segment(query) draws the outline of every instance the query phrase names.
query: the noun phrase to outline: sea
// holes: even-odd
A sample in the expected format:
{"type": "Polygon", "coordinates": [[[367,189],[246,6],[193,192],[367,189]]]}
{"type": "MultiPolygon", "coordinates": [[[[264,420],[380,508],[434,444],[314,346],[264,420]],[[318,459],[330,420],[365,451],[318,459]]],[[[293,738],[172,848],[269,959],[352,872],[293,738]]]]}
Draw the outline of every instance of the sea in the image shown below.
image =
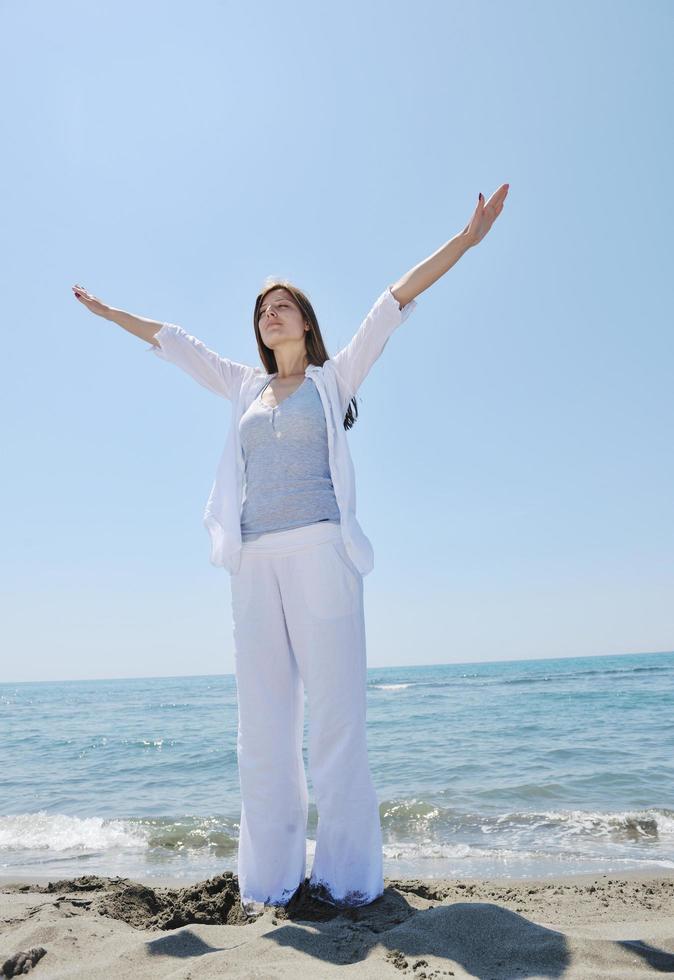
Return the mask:
{"type": "MultiPolygon", "coordinates": [[[[548,877],[587,872],[668,871],[674,867],[674,653],[661,653],[378,668],[368,668],[367,711],[370,767],[380,803],[385,876],[410,878],[548,877]]],[[[233,674],[56,682],[0,684],[0,876],[64,878],[93,873],[150,880],[171,878],[190,883],[236,868],[240,802],[236,752],[237,720],[236,685],[233,674]]],[[[307,832],[307,876],[311,869],[318,820],[307,757],[308,705],[303,744],[310,798],[307,832]]]]}

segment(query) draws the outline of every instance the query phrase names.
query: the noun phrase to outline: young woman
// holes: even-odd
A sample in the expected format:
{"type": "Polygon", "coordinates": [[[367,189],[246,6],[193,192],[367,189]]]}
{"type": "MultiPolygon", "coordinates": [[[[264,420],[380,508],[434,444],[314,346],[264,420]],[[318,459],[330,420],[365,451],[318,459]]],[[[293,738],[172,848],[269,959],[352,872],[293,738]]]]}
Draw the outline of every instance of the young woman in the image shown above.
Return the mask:
{"type": "Polygon", "coordinates": [[[332,358],[328,355],[312,305],[304,292],[285,280],[267,279],[254,305],[253,326],[263,368],[241,364],[217,354],[177,325],[153,321],[107,306],[78,285],[72,287],[79,302],[153,345],[147,349],[182,368],[201,384],[232,403],[230,429],[203,517],[211,543],[210,562],[230,572],[238,711],[237,756],[242,800],[238,856],[238,875],[242,908],[255,914],[267,904],[287,905],[305,880],[308,795],[302,752],[305,690],[310,713],[308,756],[319,819],[308,894],[338,907],[366,905],[383,894],[382,841],[378,801],[369,769],[366,739],[366,642],[362,579],[373,567],[373,549],[356,518],[355,476],[345,433],[357,418],[356,392],[393,332],[414,309],[417,297],[485,236],[502,209],[509,185],[504,183],[486,204],[481,196],[467,227],[381,294],[349,343],[332,358]]]}

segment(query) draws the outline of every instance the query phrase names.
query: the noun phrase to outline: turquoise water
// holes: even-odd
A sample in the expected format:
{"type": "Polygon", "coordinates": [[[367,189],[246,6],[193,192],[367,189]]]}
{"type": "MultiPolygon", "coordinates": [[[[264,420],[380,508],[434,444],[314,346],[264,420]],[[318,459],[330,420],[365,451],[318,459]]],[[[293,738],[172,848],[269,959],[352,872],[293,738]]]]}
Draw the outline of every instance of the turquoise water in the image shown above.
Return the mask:
{"type": "MultiPolygon", "coordinates": [[[[368,674],[368,737],[371,768],[380,802],[386,876],[544,876],[580,872],[670,869],[674,867],[674,653],[369,669],[368,674]]],[[[0,685],[0,874],[72,876],[86,873],[195,879],[235,869],[240,802],[236,756],[237,712],[234,676],[212,676],[0,685]]],[[[309,772],[310,807],[307,834],[307,875],[311,867],[317,820],[309,772]]]]}

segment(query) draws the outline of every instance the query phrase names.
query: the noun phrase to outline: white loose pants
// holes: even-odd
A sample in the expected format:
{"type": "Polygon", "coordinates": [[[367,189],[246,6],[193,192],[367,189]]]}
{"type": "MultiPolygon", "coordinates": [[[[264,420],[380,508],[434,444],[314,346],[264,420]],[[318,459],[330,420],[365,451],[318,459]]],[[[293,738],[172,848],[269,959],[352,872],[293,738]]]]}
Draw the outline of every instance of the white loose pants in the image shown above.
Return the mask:
{"type": "Polygon", "coordinates": [[[378,801],[369,769],[366,738],[366,648],[362,576],[347,554],[338,524],[320,522],[266,534],[243,542],[239,572],[230,574],[238,706],[237,754],[242,804],[238,856],[238,875],[242,906],[255,910],[265,904],[286,904],[304,880],[306,868],[307,785],[302,752],[305,689],[309,712],[308,762],[318,815],[316,847],[309,884],[309,893],[336,906],[366,905],[383,893],[382,840],[378,801]]]}

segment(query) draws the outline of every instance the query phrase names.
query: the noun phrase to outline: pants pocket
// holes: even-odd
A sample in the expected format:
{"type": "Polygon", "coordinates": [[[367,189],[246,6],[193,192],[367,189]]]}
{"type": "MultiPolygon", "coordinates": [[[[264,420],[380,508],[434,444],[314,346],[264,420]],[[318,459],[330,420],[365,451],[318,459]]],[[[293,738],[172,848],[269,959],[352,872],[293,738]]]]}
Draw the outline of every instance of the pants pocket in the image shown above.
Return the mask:
{"type": "Polygon", "coordinates": [[[340,549],[340,542],[330,539],[297,554],[297,559],[295,580],[300,586],[307,614],[313,619],[324,621],[336,620],[347,616],[351,616],[359,609],[360,597],[359,574],[346,555],[340,549]]]}
{"type": "Polygon", "coordinates": [[[345,568],[357,585],[360,582],[361,574],[351,559],[345,546],[342,537],[338,539],[334,539],[331,543],[333,549],[343,567],[345,568]]]}

